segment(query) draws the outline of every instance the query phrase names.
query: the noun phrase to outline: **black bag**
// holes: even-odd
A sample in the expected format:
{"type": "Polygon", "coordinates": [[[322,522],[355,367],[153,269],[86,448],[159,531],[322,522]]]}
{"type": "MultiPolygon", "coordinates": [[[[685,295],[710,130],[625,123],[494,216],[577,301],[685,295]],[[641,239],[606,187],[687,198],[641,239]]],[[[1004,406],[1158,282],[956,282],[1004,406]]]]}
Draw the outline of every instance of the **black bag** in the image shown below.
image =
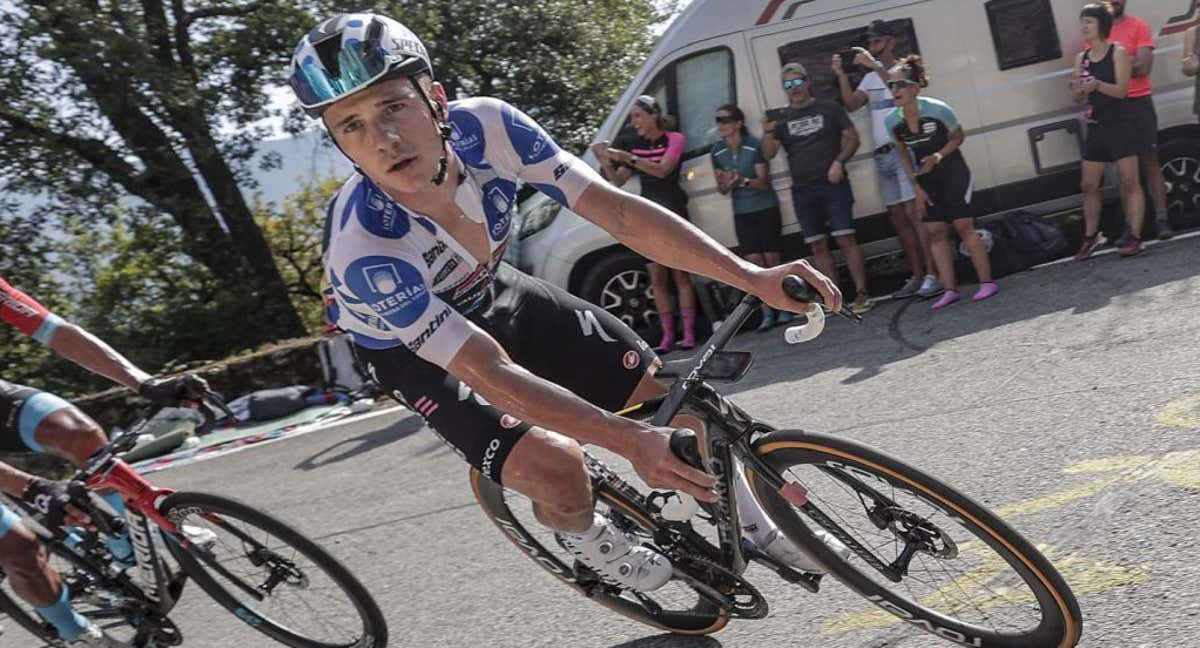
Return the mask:
{"type": "Polygon", "coordinates": [[[305,393],[311,390],[308,386],[292,386],[258,391],[248,395],[248,401],[249,421],[266,421],[281,418],[302,410],[308,406],[304,397],[305,393]]]}
{"type": "Polygon", "coordinates": [[[1059,228],[1036,215],[1021,212],[1006,216],[1002,222],[1008,234],[1009,242],[1022,254],[1026,257],[1031,266],[1054,260],[1063,256],[1069,251],[1067,240],[1059,228]]]}

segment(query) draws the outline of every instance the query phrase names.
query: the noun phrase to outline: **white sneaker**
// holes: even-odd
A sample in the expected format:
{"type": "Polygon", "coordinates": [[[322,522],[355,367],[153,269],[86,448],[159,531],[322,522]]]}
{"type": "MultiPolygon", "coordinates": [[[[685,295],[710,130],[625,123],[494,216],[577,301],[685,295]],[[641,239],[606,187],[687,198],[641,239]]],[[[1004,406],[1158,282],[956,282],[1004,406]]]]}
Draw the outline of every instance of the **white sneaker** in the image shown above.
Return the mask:
{"type": "MultiPolygon", "coordinates": [[[[768,517],[766,513],[754,498],[744,476],[740,463],[738,462],[734,488],[738,512],[744,537],[752,544],[777,561],[796,570],[809,573],[823,574],[826,570],[789,540],[768,517]]],[[[813,532],[819,538],[843,559],[849,558],[851,551],[830,534],[822,529],[817,529],[813,532]]]]}
{"type": "Polygon", "coordinates": [[[115,639],[94,625],[90,625],[76,640],[67,644],[72,648],[132,648],[131,644],[115,639]]]}
{"type": "Polygon", "coordinates": [[[613,528],[604,517],[596,515],[592,529],[580,535],[564,533],[557,534],[562,543],[585,565],[594,571],[607,582],[622,588],[645,592],[653,591],[663,586],[671,579],[673,569],[668,559],[652,549],[632,545],[628,537],[613,528]]]}
{"type": "MultiPolygon", "coordinates": [[[[809,573],[823,574],[826,570],[818,563],[797,547],[778,529],[773,529],[763,551],[776,560],[796,570],[809,573]]],[[[842,543],[826,531],[822,529],[818,529],[813,532],[821,540],[843,560],[849,559],[851,551],[842,543]]]]}
{"type": "Polygon", "coordinates": [[[932,275],[926,275],[924,278],[920,288],[917,292],[917,296],[923,298],[930,298],[936,296],[944,291],[944,287],[940,279],[932,275]]]}

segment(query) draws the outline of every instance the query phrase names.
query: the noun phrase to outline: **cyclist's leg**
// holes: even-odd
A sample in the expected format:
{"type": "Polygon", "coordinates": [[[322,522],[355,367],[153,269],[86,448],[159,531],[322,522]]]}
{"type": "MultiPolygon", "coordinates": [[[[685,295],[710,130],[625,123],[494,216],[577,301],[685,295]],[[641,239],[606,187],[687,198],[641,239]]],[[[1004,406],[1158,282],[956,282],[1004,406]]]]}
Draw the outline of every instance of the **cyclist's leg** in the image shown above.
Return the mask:
{"type": "Polygon", "coordinates": [[[530,425],[496,409],[469,387],[440,368],[419,358],[403,347],[376,351],[358,346],[355,353],[371,375],[387,393],[420,415],[448,446],[486,477],[524,494],[537,504],[541,521],[556,530],[575,531],[588,528],[591,518],[591,491],[581,448],[572,439],[530,425]]]}
{"type": "Polygon", "coordinates": [[[73,641],[88,629],[90,622],[72,609],[69,604],[69,593],[59,575],[49,563],[45,549],[34,534],[20,522],[18,517],[8,508],[0,504],[0,564],[14,593],[33,606],[40,615],[54,626],[63,640],[73,641]]]}

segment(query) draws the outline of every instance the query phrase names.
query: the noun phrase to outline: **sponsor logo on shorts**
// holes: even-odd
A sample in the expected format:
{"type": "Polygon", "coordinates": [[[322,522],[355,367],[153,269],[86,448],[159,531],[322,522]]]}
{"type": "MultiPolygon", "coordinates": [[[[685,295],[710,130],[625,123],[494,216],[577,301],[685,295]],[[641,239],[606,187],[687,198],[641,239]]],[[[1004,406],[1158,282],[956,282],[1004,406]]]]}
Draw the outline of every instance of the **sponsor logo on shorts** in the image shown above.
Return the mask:
{"type": "Polygon", "coordinates": [[[594,312],[587,310],[582,310],[576,309],[575,312],[577,316],[582,332],[585,337],[596,335],[602,340],[609,343],[618,341],[613,338],[607,333],[599,322],[594,312]]]}
{"type": "Polygon", "coordinates": [[[500,418],[499,423],[502,428],[507,429],[512,429],[522,424],[521,420],[508,414],[503,414],[500,418]]]}
{"type": "Polygon", "coordinates": [[[494,439],[491,440],[484,453],[481,468],[481,472],[490,479],[494,479],[492,472],[493,470],[493,464],[496,454],[499,449],[501,444],[499,439],[494,439]]]}
{"type": "Polygon", "coordinates": [[[623,357],[623,366],[628,370],[636,369],[640,365],[641,359],[640,354],[632,350],[628,350],[623,357]]]}

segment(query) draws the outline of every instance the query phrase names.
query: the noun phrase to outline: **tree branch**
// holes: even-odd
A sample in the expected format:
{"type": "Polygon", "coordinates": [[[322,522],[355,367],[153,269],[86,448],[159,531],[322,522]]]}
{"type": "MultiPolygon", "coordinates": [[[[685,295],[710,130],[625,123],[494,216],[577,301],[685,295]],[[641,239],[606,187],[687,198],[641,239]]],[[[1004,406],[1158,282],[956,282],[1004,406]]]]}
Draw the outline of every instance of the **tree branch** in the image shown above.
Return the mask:
{"type": "Polygon", "coordinates": [[[228,17],[243,16],[254,12],[266,5],[274,3],[270,1],[258,0],[244,5],[235,7],[225,6],[209,7],[188,12],[184,21],[185,27],[192,22],[206,18],[215,17],[228,17]]]}
{"type": "Polygon", "coordinates": [[[175,62],[172,56],[170,40],[165,12],[160,0],[142,0],[145,27],[157,59],[166,66],[173,66],[175,62]]]}
{"type": "Polygon", "coordinates": [[[0,110],[0,120],[8,122],[15,132],[21,133],[53,143],[72,152],[88,162],[133,193],[140,195],[146,190],[142,175],[102,141],[75,137],[53,131],[35,124],[21,116],[0,110]]]}
{"type": "Polygon", "coordinates": [[[183,0],[172,0],[172,9],[175,20],[175,33],[176,51],[182,66],[191,72],[194,80],[196,79],[194,59],[191,52],[188,28],[190,21],[190,16],[183,4],[183,0]]]}

